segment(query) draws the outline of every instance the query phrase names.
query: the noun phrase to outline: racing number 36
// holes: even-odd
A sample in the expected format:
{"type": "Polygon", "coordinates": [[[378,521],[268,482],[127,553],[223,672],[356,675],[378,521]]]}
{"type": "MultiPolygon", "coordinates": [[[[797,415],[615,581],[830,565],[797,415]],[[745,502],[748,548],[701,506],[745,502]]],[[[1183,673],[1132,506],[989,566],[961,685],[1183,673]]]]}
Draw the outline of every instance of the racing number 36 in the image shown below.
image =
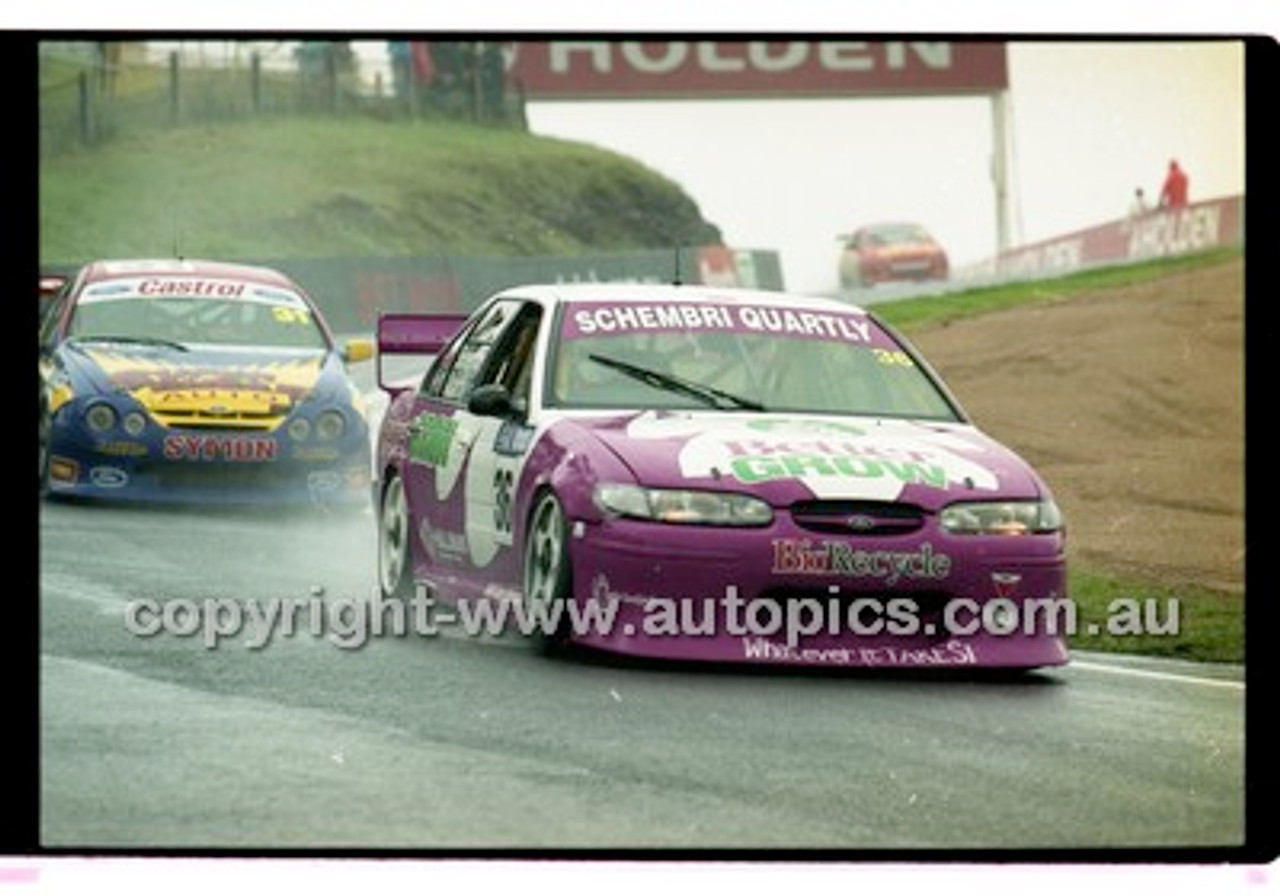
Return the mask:
{"type": "Polygon", "coordinates": [[[512,531],[512,490],[514,475],[512,470],[499,468],[494,473],[493,485],[495,502],[494,513],[494,525],[497,532],[508,533],[512,531]]]}

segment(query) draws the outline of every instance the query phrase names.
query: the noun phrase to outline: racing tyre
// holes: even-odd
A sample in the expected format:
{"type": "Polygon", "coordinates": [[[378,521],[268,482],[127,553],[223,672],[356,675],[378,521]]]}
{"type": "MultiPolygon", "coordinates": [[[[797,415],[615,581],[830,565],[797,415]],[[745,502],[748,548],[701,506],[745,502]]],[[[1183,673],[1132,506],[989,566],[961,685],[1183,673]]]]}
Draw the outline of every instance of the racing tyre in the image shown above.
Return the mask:
{"type": "Polygon", "coordinates": [[[392,472],[382,492],[378,518],[378,569],[380,589],[384,598],[409,601],[413,594],[411,551],[412,534],[407,501],[401,477],[392,472]]]}
{"type": "Polygon", "coordinates": [[[546,620],[555,626],[536,626],[530,630],[540,651],[545,654],[554,654],[568,647],[571,629],[568,603],[571,599],[571,571],[570,567],[568,525],[562,506],[555,494],[548,490],[541,493],[535,502],[526,532],[523,555],[522,599],[527,621],[531,623],[546,620]]]}

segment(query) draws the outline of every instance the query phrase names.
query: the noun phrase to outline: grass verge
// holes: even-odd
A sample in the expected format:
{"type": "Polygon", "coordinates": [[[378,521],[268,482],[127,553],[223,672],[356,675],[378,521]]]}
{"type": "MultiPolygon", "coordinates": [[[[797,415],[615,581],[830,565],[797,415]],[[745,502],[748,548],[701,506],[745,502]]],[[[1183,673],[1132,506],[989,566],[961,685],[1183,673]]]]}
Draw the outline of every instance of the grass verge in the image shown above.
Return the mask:
{"type": "Polygon", "coordinates": [[[1244,602],[1241,595],[1220,592],[1194,585],[1164,586],[1120,576],[1076,563],[1069,568],[1069,592],[1077,614],[1077,632],[1068,639],[1073,649],[1164,657],[1205,662],[1243,663],[1244,659],[1244,602]]]}
{"type": "Polygon", "coordinates": [[[1244,251],[1239,248],[1225,248],[1171,258],[1093,269],[1050,279],[976,288],[957,292],[906,299],[871,306],[876,315],[909,334],[913,328],[942,325],[960,319],[1035,303],[1061,301],[1081,293],[1132,286],[1196,268],[1210,266],[1241,257],[1244,251]]]}

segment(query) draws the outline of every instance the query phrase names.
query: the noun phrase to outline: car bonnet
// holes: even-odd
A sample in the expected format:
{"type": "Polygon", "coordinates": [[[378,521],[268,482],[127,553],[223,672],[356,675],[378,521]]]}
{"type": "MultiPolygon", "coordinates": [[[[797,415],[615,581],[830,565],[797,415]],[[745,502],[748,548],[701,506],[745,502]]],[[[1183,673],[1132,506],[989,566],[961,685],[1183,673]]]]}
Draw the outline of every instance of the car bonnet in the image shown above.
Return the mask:
{"type": "Polygon", "coordinates": [[[101,389],[127,392],[151,413],[161,419],[172,415],[245,414],[279,417],[317,388],[325,369],[326,353],[322,351],[282,354],[271,354],[228,347],[194,347],[182,352],[163,349],[79,345],[76,351],[96,368],[94,379],[101,389]]]}
{"type": "Polygon", "coordinates": [[[712,488],[756,494],[777,507],[807,499],[904,500],[934,510],[961,498],[1035,498],[1045,491],[1038,477],[1017,454],[969,424],[892,419],[768,413],[670,412],[647,411],[626,417],[581,421],[598,439],[627,464],[642,485],[665,488],[712,488]]]}

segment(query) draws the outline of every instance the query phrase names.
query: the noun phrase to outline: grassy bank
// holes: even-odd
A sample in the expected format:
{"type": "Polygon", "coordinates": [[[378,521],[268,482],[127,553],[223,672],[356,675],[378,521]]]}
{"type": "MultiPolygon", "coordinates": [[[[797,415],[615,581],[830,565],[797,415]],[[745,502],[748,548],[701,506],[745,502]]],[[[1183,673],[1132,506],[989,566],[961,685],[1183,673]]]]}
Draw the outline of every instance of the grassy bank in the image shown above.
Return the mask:
{"type": "MultiPolygon", "coordinates": [[[[1069,594],[1075,606],[1079,624],[1070,644],[1080,649],[1158,656],[1210,662],[1242,662],[1244,658],[1244,598],[1240,595],[1190,585],[1173,588],[1077,562],[1069,567],[1069,594]],[[1135,635],[1125,629],[1128,611],[1135,607],[1154,613],[1153,618],[1141,620],[1146,631],[1154,624],[1161,634],[1135,635]]],[[[1230,249],[1077,273],[1053,279],[974,289],[950,294],[909,299],[874,306],[876,313],[908,334],[961,319],[1038,303],[1068,301],[1076,296],[1150,282],[1177,273],[1242,257],[1242,250],[1230,249]]]]}
{"type": "Polygon", "coordinates": [[[445,122],[280,118],[270,120],[156,130],[123,136],[96,149],[43,160],[39,172],[39,245],[42,264],[65,264],[93,258],[165,254],[238,258],[293,258],[427,255],[522,256],[657,248],[718,242],[719,233],[680,186],[634,160],[589,145],[541,137],[517,131],[445,122]]]}

